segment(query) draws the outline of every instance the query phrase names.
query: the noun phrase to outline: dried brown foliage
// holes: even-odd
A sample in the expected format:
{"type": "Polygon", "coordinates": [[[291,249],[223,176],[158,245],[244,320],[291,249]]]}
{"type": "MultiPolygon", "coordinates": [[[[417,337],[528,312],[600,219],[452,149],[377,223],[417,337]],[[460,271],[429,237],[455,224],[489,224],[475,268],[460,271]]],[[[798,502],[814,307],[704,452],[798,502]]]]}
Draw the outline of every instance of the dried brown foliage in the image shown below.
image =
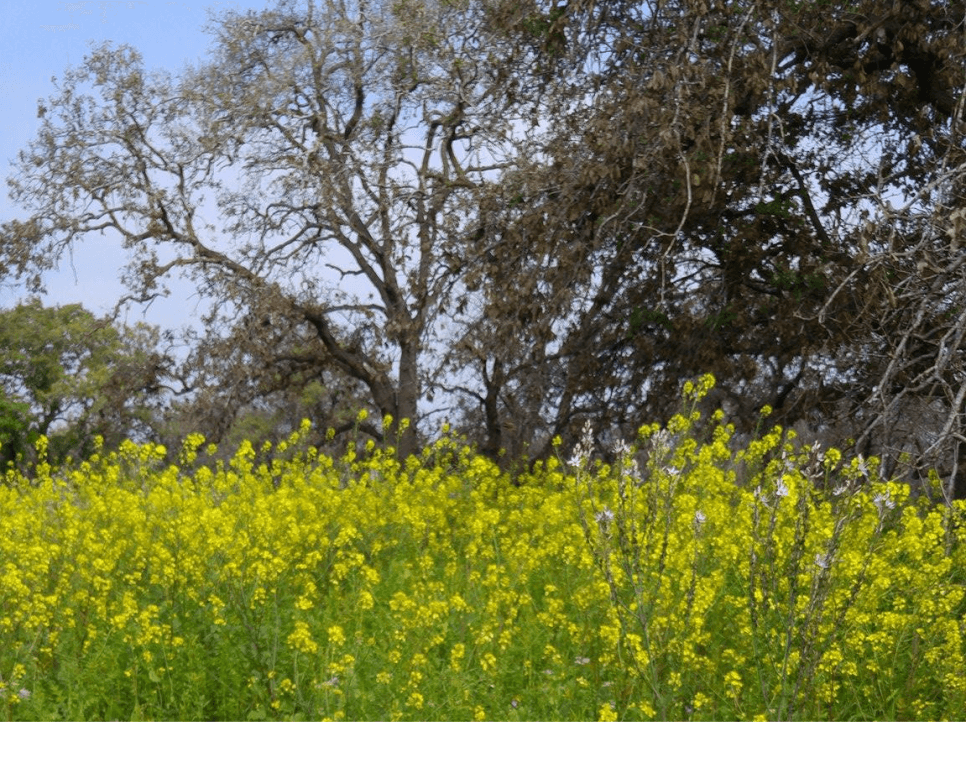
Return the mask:
{"type": "Polygon", "coordinates": [[[506,174],[482,206],[478,223],[489,266],[479,278],[486,287],[493,330],[509,352],[501,355],[505,409],[514,411],[512,395],[536,389],[544,393],[544,413],[533,434],[575,436],[585,418],[625,436],[642,422],[669,416],[683,380],[711,371],[720,382],[715,399],[744,430],[754,429],[761,406],[772,405],[776,419],[827,439],[857,438],[856,451],[886,453],[891,471],[906,451],[916,457],[905,469],[944,464],[950,489],[963,435],[965,294],[963,247],[963,102],[966,77],[966,4],[959,2],[794,2],[776,1],[572,2],[507,4],[502,19],[522,39],[543,50],[544,70],[530,80],[546,130],[530,153],[531,166],[506,174]]]}

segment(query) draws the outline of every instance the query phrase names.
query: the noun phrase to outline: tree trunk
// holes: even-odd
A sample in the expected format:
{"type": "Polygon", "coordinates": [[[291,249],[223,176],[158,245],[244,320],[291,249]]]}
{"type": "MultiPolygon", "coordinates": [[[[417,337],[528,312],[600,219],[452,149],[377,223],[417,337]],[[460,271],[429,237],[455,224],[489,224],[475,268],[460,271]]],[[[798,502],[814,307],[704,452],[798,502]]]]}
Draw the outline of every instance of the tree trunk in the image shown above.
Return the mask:
{"type": "Polygon", "coordinates": [[[390,434],[396,434],[398,456],[401,462],[418,451],[417,419],[420,390],[417,361],[419,354],[419,342],[412,340],[406,340],[400,344],[400,357],[398,371],[398,388],[396,394],[395,413],[392,414],[394,420],[390,434]],[[409,425],[400,433],[404,421],[409,425]]]}

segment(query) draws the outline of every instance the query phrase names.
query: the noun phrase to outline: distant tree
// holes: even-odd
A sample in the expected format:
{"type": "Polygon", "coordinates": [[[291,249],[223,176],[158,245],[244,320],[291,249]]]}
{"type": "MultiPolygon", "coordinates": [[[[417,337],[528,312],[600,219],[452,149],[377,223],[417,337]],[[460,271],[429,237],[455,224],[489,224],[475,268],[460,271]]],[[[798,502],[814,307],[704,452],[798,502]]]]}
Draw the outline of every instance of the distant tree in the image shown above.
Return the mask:
{"type": "Polygon", "coordinates": [[[0,460],[4,465],[29,463],[37,437],[44,436],[48,439],[48,457],[57,464],[68,457],[85,458],[93,450],[96,436],[101,436],[109,448],[127,438],[142,439],[153,438],[163,402],[163,385],[172,361],[159,350],[158,331],[142,324],[132,327],[118,326],[106,318],[98,318],[79,305],[43,307],[37,299],[0,312],[0,460]]]}
{"type": "Polygon", "coordinates": [[[317,446],[342,454],[344,441],[328,441],[322,433],[332,430],[340,436],[359,427],[369,437],[382,438],[371,419],[358,426],[358,413],[371,404],[367,392],[360,382],[322,364],[313,352],[313,339],[298,327],[282,328],[277,318],[274,330],[259,328],[259,333],[249,336],[244,321],[224,338],[196,339],[191,353],[182,367],[195,373],[184,373],[184,378],[192,378],[193,388],[187,397],[172,401],[165,414],[161,440],[171,448],[176,448],[188,433],[200,433],[220,448],[215,458],[231,457],[244,439],[256,445],[283,440],[299,428],[303,419],[309,419],[317,428],[313,440],[317,446]]]}

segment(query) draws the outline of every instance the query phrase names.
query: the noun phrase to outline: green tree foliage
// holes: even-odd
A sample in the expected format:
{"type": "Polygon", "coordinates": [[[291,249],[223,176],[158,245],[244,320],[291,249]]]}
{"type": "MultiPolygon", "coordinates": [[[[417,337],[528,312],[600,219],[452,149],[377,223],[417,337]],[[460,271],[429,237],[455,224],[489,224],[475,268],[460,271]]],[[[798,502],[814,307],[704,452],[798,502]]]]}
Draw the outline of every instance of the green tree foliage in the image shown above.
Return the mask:
{"type": "Polygon", "coordinates": [[[0,313],[0,463],[30,461],[36,440],[42,436],[47,437],[47,455],[52,462],[60,462],[69,457],[85,457],[94,449],[96,436],[103,436],[106,446],[113,447],[126,438],[153,438],[162,403],[162,382],[171,361],[157,351],[159,340],[156,330],[144,325],[124,327],[94,315],[77,304],[46,308],[34,299],[0,313]]]}
{"type": "Polygon", "coordinates": [[[39,434],[29,428],[29,409],[27,405],[15,399],[8,398],[4,392],[0,396],[0,466],[7,466],[19,456],[23,456],[25,452],[32,446],[39,434]]]}

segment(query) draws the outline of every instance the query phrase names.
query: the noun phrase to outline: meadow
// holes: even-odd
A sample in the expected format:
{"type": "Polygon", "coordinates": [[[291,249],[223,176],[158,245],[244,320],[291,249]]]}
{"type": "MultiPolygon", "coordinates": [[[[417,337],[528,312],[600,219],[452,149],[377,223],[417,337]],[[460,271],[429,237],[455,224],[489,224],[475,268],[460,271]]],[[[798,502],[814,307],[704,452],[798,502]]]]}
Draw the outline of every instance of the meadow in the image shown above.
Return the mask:
{"type": "Polygon", "coordinates": [[[130,444],[76,466],[52,468],[41,461],[30,478],[10,472],[0,484],[0,720],[344,720],[348,721],[961,720],[966,716],[966,661],[963,656],[964,556],[957,534],[964,503],[938,503],[878,477],[874,458],[845,462],[837,450],[800,447],[792,434],[775,429],[738,448],[720,413],[702,416],[699,402],[712,383],[709,377],[685,388],[682,410],[666,425],[644,427],[613,466],[590,461],[590,433],[575,455],[555,458],[517,475],[503,472],[450,432],[401,467],[392,450],[366,445],[335,460],[308,446],[310,424],[279,446],[244,446],[229,462],[215,462],[202,436],[190,436],[176,458],[159,446],[130,444]]]}

